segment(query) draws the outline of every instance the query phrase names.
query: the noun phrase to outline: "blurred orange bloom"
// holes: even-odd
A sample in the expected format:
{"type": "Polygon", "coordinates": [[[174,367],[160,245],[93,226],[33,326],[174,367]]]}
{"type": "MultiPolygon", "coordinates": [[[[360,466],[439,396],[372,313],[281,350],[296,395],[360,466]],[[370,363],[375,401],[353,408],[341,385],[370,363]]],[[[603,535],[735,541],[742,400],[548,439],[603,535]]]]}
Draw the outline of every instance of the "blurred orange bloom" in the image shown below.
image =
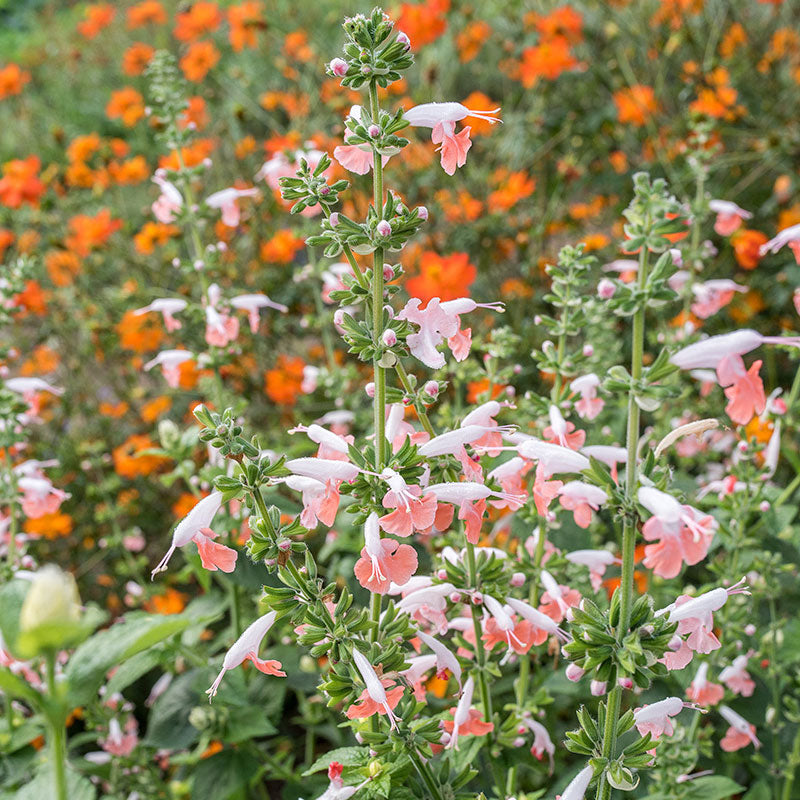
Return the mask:
{"type": "Polygon", "coordinates": [[[187,50],[186,54],[180,59],[180,67],[187,79],[194,82],[201,82],[210,70],[217,64],[220,58],[220,53],[212,41],[201,41],[192,43],[187,50]]]}
{"type": "Polygon", "coordinates": [[[154,252],[156,246],[164,245],[171,238],[180,234],[180,230],[178,226],[151,221],[147,221],[142,228],[133,238],[136,251],[142,254],[150,254],[154,252]]]}
{"type": "MultiPolygon", "coordinates": [[[[499,104],[490,99],[487,95],[479,91],[473,91],[464,99],[463,104],[468,108],[475,111],[491,111],[497,108],[499,104]]],[[[479,118],[469,116],[464,120],[464,124],[470,126],[472,135],[484,135],[492,132],[495,126],[491,123],[479,118]]]]}
{"type": "Polygon", "coordinates": [[[286,229],[277,232],[272,238],[267,241],[262,243],[260,249],[261,260],[271,263],[286,264],[291,263],[294,258],[296,252],[304,248],[305,244],[303,238],[294,234],[290,229],[286,229]]]}
{"type": "Polygon", "coordinates": [[[0,180],[0,203],[10,208],[18,208],[24,204],[38,208],[40,199],[46,189],[45,185],[39,178],[39,171],[41,163],[37,156],[32,155],[24,159],[16,159],[5,163],[2,167],[3,176],[0,180]]]}
{"type": "Polygon", "coordinates": [[[45,345],[39,345],[34,349],[30,358],[26,359],[23,363],[20,370],[22,375],[33,376],[45,374],[53,372],[58,366],[60,362],[59,354],[51,348],[45,345]]]}
{"type": "Polygon", "coordinates": [[[286,34],[284,41],[284,51],[289,58],[296,61],[307,62],[313,58],[314,52],[308,42],[308,36],[306,32],[302,30],[297,30],[286,34]]]}
{"type": "Polygon", "coordinates": [[[223,15],[216,3],[201,0],[192,4],[188,11],[176,15],[176,25],[173,33],[177,39],[184,42],[190,42],[207,33],[212,32],[218,28],[223,19],[223,15]]]}
{"type": "Polygon", "coordinates": [[[736,260],[740,267],[747,270],[752,270],[757,267],[760,259],[759,251],[760,247],[768,241],[768,237],[760,231],[741,228],[733,234],[730,241],[734,248],[734,253],[736,260]]]}
{"type": "Polygon", "coordinates": [[[15,304],[22,307],[26,312],[41,316],[45,314],[46,310],[46,298],[41,286],[36,280],[30,280],[26,282],[24,290],[15,296],[15,304]]]}
{"type": "Polygon", "coordinates": [[[267,396],[276,404],[290,406],[294,405],[301,392],[301,388],[305,363],[302,358],[280,354],[277,359],[275,367],[265,372],[265,382],[264,389],[267,396]]]}
{"type": "Polygon", "coordinates": [[[94,38],[113,21],[115,14],[115,9],[111,4],[105,3],[99,3],[85,7],[85,20],[78,24],[77,29],[81,35],[88,39],[94,38]]]}
{"type": "Polygon", "coordinates": [[[72,140],[68,146],[66,151],[68,159],[72,162],[86,162],[98,150],[101,144],[100,136],[96,133],[91,133],[79,136],[72,140]]]}
{"type": "Polygon", "coordinates": [[[115,329],[120,338],[120,344],[123,349],[129,350],[139,353],[149,352],[157,349],[163,340],[164,334],[154,315],[148,314],[136,315],[135,310],[131,309],[125,313],[115,329]]]}
{"type": "Polygon", "coordinates": [[[196,130],[202,130],[209,124],[209,117],[206,103],[203,97],[199,96],[193,96],[188,99],[188,105],[181,118],[180,123],[181,127],[186,127],[189,123],[194,123],[196,130]]]}
{"type": "Polygon", "coordinates": [[[583,22],[582,14],[567,5],[555,9],[548,14],[540,15],[534,12],[527,14],[524,19],[525,24],[534,26],[543,38],[563,37],[572,42],[580,42],[583,38],[582,26],[583,22]]]}
{"type": "Polygon", "coordinates": [[[695,14],[702,10],[703,4],[703,0],[660,0],[660,7],[653,17],[652,22],[653,25],[657,25],[667,22],[673,29],[678,30],[684,23],[684,18],[690,14],[695,14]]]}
{"type": "Polygon", "coordinates": [[[724,58],[729,58],[733,56],[737,50],[748,42],[748,38],[744,26],[738,22],[733,22],[724,35],[720,43],[719,48],[720,55],[724,58]]]}
{"type": "Polygon", "coordinates": [[[106,115],[111,119],[120,119],[126,127],[131,127],[145,116],[145,107],[142,95],[132,87],[125,87],[121,89],[113,91],[110,99],[106,107],[106,115]]]}
{"type": "Polygon", "coordinates": [[[123,53],[122,62],[122,70],[124,74],[131,76],[137,76],[142,74],[149,63],[155,51],[153,47],[145,43],[139,42],[135,42],[123,53]]]}
{"type": "Polygon", "coordinates": [[[120,418],[126,414],[129,409],[129,405],[126,401],[121,401],[115,404],[107,402],[100,403],[98,409],[101,415],[116,419],[120,418]]]}
{"type": "Polygon", "coordinates": [[[140,414],[143,421],[149,423],[153,422],[172,407],[172,401],[170,397],[163,395],[155,398],[144,404],[141,409],[140,414]]]}
{"type": "Polygon", "coordinates": [[[499,187],[489,195],[488,208],[490,212],[506,211],[513,207],[516,203],[532,194],[535,189],[536,181],[525,172],[521,171],[508,173],[504,169],[501,174],[495,176],[499,181],[499,187]]]}
{"type": "Polygon", "coordinates": [[[155,595],[148,599],[142,606],[149,612],[164,615],[168,615],[180,613],[185,607],[188,598],[186,594],[182,593],[175,589],[169,588],[163,594],[155,595]]]}
{"type": "Polygon", "coordinates": [[[106,243],[112,234],[122,226],[122,222],[111,218],[111,213],[109,209],[103,209],[94,216],[86,215],[77,215],[69,220],[70,235],[66,237],[65,241],[67,248],[82,257],[87,256],[91,250],[106,243]]]}
{"type": "Polygon", "coordinates": [[[134,29],[149,24],[162,24],[166,23],[168,18],[165,10],[158,0],[143,0],[143,1],[129,8],[127,12],[127,28],[134,29]]]}
{"type": "Polygon", "coordinates": [[[234,51],[240,51],[246,48],[255,48],[257,44],[257,32],[266,28],[266,24],[263,17],[263,3],[259,0],[248,0],[240,4],[229,7],[227,11],[229,26],[230,24],[229,40],[234,51]]]}
{"type": "Polygon", "coordinates": [[[432,43],[444,33],[447,27],[446,15],[450,8],[450,0],[426,0],[420,3],[402,3],[396,16],[396,28],[407,34],[411,42],[411,49],[415,50],[432,43]]]}
{"type": "Polygon", "coordinates": [[[614,93],[613,98],[617,111],[619,122],[624,124],[629,123],[637,127],[644,126],[649,116],[658,110],[659,106],[652,87],[641,85],[635,85],[628,88],[621,89],[614,93]]]}
{"type": "MultiPolygon", "coordinates": [[[[186,167],[196,166],[203,162],[213,152],[215,144],[213,140],[209,139],[198,139],[190,145],[181,149],[181,160],[186,167]]],[[[180,166],[179,160],[176,151],[172,151],[168,156],[162,156],[159,162],[159,166],[169,170],[178,170],[180,166]]]]}
{"type": "Polygon", "coordinates": [[[456,37],[456,47],[459,55],[459,59],[462,63],[466,63],[475,58],[480,51],[483,45],[492,33],[492,27],[486,22],[481,20],[477,20],[469,23],[456,37]]]}
{"type": "Polygon", "coordinates": [[[566,38],[562,36],[556,36],[537,45],[524,49],[519,67],[519,79],[525,88],[531,88],[542,78],[553,81],[566,71],[578,68],[580,64],[571,52],[570,45],[566,38]]]}
{"type": "Polygon", "coordinates": [[[409,295],[421,299],[424,303],[434,297],[438,297],[443,301],[469,296],[469,288],[476,278],[478,269],[469,261],[468,253],[454,253],[444,257],[433,251],[425,251],[420,257],[418,274],[408,280],[406,286],[409,295]]]}
{"type": "MultiPolygon", "coordinates": [[[[485,395],[489,392],[490,387],[490,383],[488,378],[477,381],[472,381],[467,384],[467,403],[472,404],[476,404],[485,395]]],[[[504,392],[507,387],[502,384],[492,384],[491,389],[491,396],[487,399],[494,399],[504,392]]]]}
{"type": "Polygon", "coordinates": [[[31,77],[30,72],[23,70],[18,64],[10,63],[0,69],[0,100],[4,99],[10,96],[17,95],[21,93],[25,85],[30,81],[31,77]]]}
{"type": "Polygon", "coordinates": [[[108,166],[108,173],[115,183],[119,185],[133,185],[149,179],[151,172],[143,155],[139,155],[122,162],[112,161],[108,166]]]}
{"type": "Polygon", "coordinates": [[[0,261],[4,256],[6,251],[14,242],[16,237],[12,231],[0,228],[0,261]]]}
{"type": "Polygon", "coordinates": [[[139,455],[144,451],[155,448],[155,443],[145,434],[132,435],[122,444],[113,450],[112,455],[115,470],[120,477],[131,479],[140,476],[146,476],[164,467],[170,461],[165,457],[151,454],[139,455]]]}
{"type": "Polygon", "coordinates": [[[65,250],[49,250],[44,258],[44,264],[51,281],[56,287],[64,287],[72,284],[80,269],[81,264],[78,257],[75,253],[65,250]]]}
{"type": "Polygon", "coordinates": [[[73,520],[69,515],[60,511],[45,514],[37,518],[27,519],[24,524],[24,531],[31,536],[36,537],[42,537],[46,539],[51,540],[67,536],[72,532],[73,526],[73,520]]]}

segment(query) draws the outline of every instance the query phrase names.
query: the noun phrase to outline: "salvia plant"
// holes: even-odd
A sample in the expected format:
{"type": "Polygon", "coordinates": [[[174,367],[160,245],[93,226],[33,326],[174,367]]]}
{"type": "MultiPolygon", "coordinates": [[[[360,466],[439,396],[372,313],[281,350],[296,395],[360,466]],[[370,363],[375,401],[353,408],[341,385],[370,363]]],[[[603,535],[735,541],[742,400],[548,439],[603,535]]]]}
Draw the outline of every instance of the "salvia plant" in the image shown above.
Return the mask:
{"type": "MultiPolygon", "coordinates": [[[[281,196],[306,234],[307,265],[299,271],[318,303],[326,362],[305,376],[325,411],[290,430],[292,444],[283,450],[259,431],[225,377],[240,344],[242,311],[257,338],[261,311],[286,312],[263,291],[228,292],[227,285],[247,284],[216,227],[236,228],[259,189],[214,186],[210,162],[187,166],[182,155],[195,133],[184,121],[186,91],[172,55],[159,51],[149,65],[151,127],[174,162],[156,173],[155,218],[180,228],[187,252],[173,261],[175,285],[189,277],[195,293],[158,296],[136,313],[159,314],[177,343],[145,364],[176,388],[189,362],[204,373],[191,427],[161,424],[159,453],[176,464],[163,481],[183,484],[198,500],[164,540],[164,556],[152,569],[153,581],[176,571],[221,594],[198,595],[181,614],[157,618],[135,613],[100,633],[101,612],[81,608],[73,581],[53,567],[3,589],[3,637],[10,654],[0,680],[4,695],[44,718],[52,767],[40,796],[78,797],[86,778],[67,768],[64,729],[71,706],[89,706],[87,726],[105,733],[94,763],[113,796],[156,797],[156,766],[132,755],[137,723],[121,692],[155,666],[171,662],[151,701],[172,693],[175,713],[207,675],[208,704],[193,704],[188,719],[203,743],[180,764],[196,776],[191,796],[202,796],[206,747],[221,738],[234,745],[229,774],[240,796],[267,796],[265,784],[297,769],[284,752],[265,754],[255,743],[276,731],[268,716],[270,687],[293,679],[293,668],[315,678],[298,701],[305,724],[339,746],[329,749],[311,736],[305,742],[306,797],[471,800],[475,798],[728,798],[744,791],[733,779],[696,766],[718,749],[753,759],[764,774],[749,800],[791,800],[800,753],[798,682],[779,668],[787,643],[775,605],[791,573],[763,541],[786,543],[795,488],[776,485],[782,426],[795,431],[800,378],[767,396],[754,352],[795,359],[800,338],[741,329],[701,339],[691,325],[663,326],[663,308],[710,315],[731,300],[732,281],[698,282],[710,246],[701,238],[711,212],[726,225],[743,210],[708,198],[705,186],[714,151],[709,128],[697,124],[686,156],[697,190],[691,201],[674,196],[665,179],[635,174],[618,247],[626,257],[603,268],[582,246],[565,245],[547,271],[547,311],[533,320],[542,337],[526,363],[512,363],[519,337],[500,323],[501,301],[407,297],[399,254],[428,222],[428,209],[404,202],[404,188],[385,185],[385,164],[403,158],[415,127],[427,130],[447,176],[469,167],[470,119],[501,124],[500,114],[444,100],[393,112],[382,107],[388,89],[413,67],[411,43],[380,8],[344,20],[345,50],[327,64],[327,74],[363,97],[347,114],[333,159],[356,180],[371,180],[371,202],[360,216],[330,156],[308,146],[266,162],[261,175],[281,196]],[[537,391],[494,392],[523,371],[538,373],[537,391]],[[769,688],[766,715],[741,702],[755,692],[755,675],[769,688]],[[466,402],[465,384],[479,380],[487,387],[476,403],[466,402]],[[553,774],[557,747],[569,751],[568,772],[553,774]],[[336,336],[351,357],[347,366],[334,358],[336,336]],[[131,759],[123,772],[114,771],[111,756],[131,759]],[[491,335],[472,335],[490,317],[491,335]],[[325,321],[321,295],[336,309],[325,321]]],[[[35,463],[21,470],[7,461],[0,490],[10,521],[60,497],[35,463]]],[[[0,399],[4,454],[18,446],[33,409],[26,394],[43,387],[6,380],[0,399]]],[[[24,276],[25,264],[17,264],[0,290],[12,298],[24,276]]],[[[23,565],[12,530],[4,570],[23,565]]],[[[765,250],[790,243],[779,235],[765,250]]]]}

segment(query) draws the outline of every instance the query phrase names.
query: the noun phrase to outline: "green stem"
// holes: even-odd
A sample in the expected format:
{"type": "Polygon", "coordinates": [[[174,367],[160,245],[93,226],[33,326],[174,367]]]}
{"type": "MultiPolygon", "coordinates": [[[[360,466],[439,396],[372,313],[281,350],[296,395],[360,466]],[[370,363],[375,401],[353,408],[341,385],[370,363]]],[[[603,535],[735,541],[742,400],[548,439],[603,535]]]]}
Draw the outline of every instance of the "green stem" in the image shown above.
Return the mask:
{"type": "MultiPolygon", "coordinates": [[[[481,616],[478,608],[474,603],[470,603],[475,639],[475,649],[478,683],[486,722],[493,722],[492,700],[486,681],[485,667],[486,661],[486,654],[481,642],[482,631],[481,622],[481,616]]],[[[478,590],[475,551],[473,543],[466,542],[468,577],[468,583],[471,588],[478,590]]],[[[488,733],[490,744],[492,739],[492,734],[488,733]]]]}
{"type": "MultiPolygon", "coordinates": [[[[626,498],[631,504],[634,500],[638,478],[637,458],[640,427],[640,410],[636,400],[636,387],[642,376],[643,366],[645,319],[645,308],[644,303],[633,316],[631,375],[632,382],[628,399],[627,450],[626,480],[625,484],[626,498]]],[[[632,515],[627,515],[623,523],[621,580],[620,589],[620,617],[617,632],[617,640],[620,644],[628,632],[633,598],[636,532],[636,518],[632,515]]],[[[602,757],[608,759],[613,757],[621,700],[622,689],[616,684],[609,694],[603,736],[602,757]]],[[[638,273],[638,288],[643,291],[646,285],[649,260],[649,252],[644,246],[640,253],[638,273]]],[[[608,800],[612,789],[603,772],[598,783],[596,800],[608,800]]]]}
{"type": "Polygon", "coordinates": [[[770,620],[770,672],[772,695],[772,701],[775,717],[771,725],[772,729],[772,763],[775,770],[774,777],[774,794],[775,800],[780,800],[781,793],[780,780],[781,744],[780,740],[781,726],[781,689],[780,670],[778,664],[776,639],[778,631],[775,597],[769,596],[768,601],[770,620]]]}
{"type": "Polygon", "coordinates": [[[48,693],[54,707],[48,714],[49,740],[55,792],[53,800],[67,800],[66,763],[66,732],[62,704],[58,699],[58,692],[55,679],[55,653],[50,652],[46,658],[46,678],[48,693]]]}
{"type": "Polygon", "coordinates": [[[430,795],[431,800],[444,800],[440,789],[432,774],[430,769],[418,752],[415,747],[411,746],[407,750],[410,759],[422,781],[425,785],[430,795]]]}
{"type": "MultiPolygon", "coordinates": [[[[424,429],[431,437],[435,436],[435,432],[428,416],[427,411],[422,403],[415,400],[415,408],[419,419],[424,429]]],[[[414,395],[414,391],[410,383],[408,375],[400,360],[398,360],[395,366],[395,369],[404,391],[410,395],[414,395]]]]}
{"type": "Polygon", "coordinates": [[[796,769],[800,761],[800,729],[799,727],[794,739],[793,748],[788,762],[782,796],[782,800],[791,800],[793,787],[795,778],[796,769]]]}

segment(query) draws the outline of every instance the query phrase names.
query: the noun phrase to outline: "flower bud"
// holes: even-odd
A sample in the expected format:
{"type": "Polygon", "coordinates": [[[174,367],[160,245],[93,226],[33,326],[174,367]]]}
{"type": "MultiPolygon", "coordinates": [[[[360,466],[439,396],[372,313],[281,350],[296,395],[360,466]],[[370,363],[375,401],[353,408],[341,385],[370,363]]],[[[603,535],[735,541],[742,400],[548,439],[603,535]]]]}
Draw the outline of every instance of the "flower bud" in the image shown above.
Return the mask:
{"type": "Polygon", "coordinates": [[[584,675],[585,671],[576,664],[569,664],[566,669],[565,673],[568,680],[575,682],[579,681],[584,675]]]}
{"type": "Polygon", "coordinates": [[[761,502],[759,507],[761,512],[764,513],[768,511],[769,511],[770,507],[771,507],[769,502],[765,500],[761,502]]]}
{"type": "Polygon", "coordinates": [[[374,398],[375,394],[375,386],[374,382],[368,382],[365,387],[365,391],[368,397],[374,398]]]}
{"type": "Polygon", "coordinates": [[[753,624],[747,624],[744,629],[744,633],[749,636],[753,636],[756,632],[756,626],[753,624]]]}
{"type": "Polygon", "coordinates": [[[583,346],[582,352],[583,356],[587,358],[591,357],[594,353],[594,349],[592,345],[588,344],[583,346]]]}
{"type": "Polygon", "coordinates": [[[393,347],[397,342],[397,337],[396,333],[393,329],[387,328],[382,335],[382,341],[385,347],[393,347]]]}
{"type": "Polygon", "coordinates": [[[525,581],[525,574],[520,572],[516,572],[512,574],[510,581],[511,585],[515,587],[520,587],[524,585],[525,581]]]}
{"type": "Polygon", "coordinates": [[[602,696],[606,694],[607,686],[607,682],[603,681],[596,680],[592,680],[590,686],[590,691],[593,696],[602,696]]]}
{"type": "Polygon", "coordinates": [[[522,737],[518,737],[514,739],[512,744],[516,748],[521,748],[525,743],[525,739],[522,737]]]}
{"type": "Polygon", "coordinates": [[[461,597],[460,593],[456,592],[452,592],[449,596],[450,601],[454,603],[457,603],[461,601],[461,597]]]}
{"type": "Polygon", "coordinates": [[[381,131],[379,126],[375,124],[369,126],[368,131],[369,137],[375,139],[380,135],[381,131]]]}
{"type": "Polygon", "coordinates": [[[410,47],[410,41],[409,37],[402,31],[397,34],[396,41],[402,44],[407,51],[410,47]]]}
{"type": "Polygon", "coordinates": [[[477,591],[472,594],[471,600],[473,605],[477,606],[483,604],[483,598],[481,593],[477,591]]]}
{"type": "Polygon", "coordinates": [[[386,263],[383,268],[383,276],[385,281],[391,281],[395,275],[394,270],[392,266],[386,263]]]}
{"type": "Polygon", "coordinates": [[[333,319],[334,324],[341,327],[344,321],[344,317],[345,313],[342,309],[338,309],[334,312],[333,319]]]}
{"type": "Polygon", "coordinates": [[[629,690],[633,688],[633,680],[629,677],[619,677],[618,680],[618,684],[621,688],[629,690]]]}
{"type": "Polygon", "coordinates": [[[335,58],[328,64],[330,73],[337,77],[344,77],[348,70],[348,63],[343,59],[339,58],[335,58]]]}
{"type": "Polygon", "coordinates": [[[424,221],[427,221],[429,217],[428,209],[424,206],[418,206],[417,209],[417,213],[419,218],[424,221]]]}
{"type": "Polygon", "coordinates": [[[391,226],[389,222],[385,220],[380,220],[376,226],[376,233],[380,236],[384,238],[390,236],[392,232],[391,226]]]}
{"type": "Polygon", "coordinates": [[[36,572],[24,600],[19,619],[19,632],[26,633],[45,625],[54,628],[61,625],[70,625],[79,621],[81,613],[79,595],[74,577],[54,565],[46,565],[36,572]]]}
{"type": "Polygon", "coordinates": [[[440,580],[445,581],[447,578],[447,571],[444,569],[439,569],[437,573],[437,578],[440,580]]]}
{"type": "Polygon", "coordinates": [[[431,380],[425,383],[423,387],[423,393],[432,399],[437,399],[439,392],[439,385],[437,381],[431,380]]]}
{"type": "Polygon", "coordinates": [[[616,287],[613,281],[603,277],[598,283],[597,290],[598,297],[602,299],[607,300],[613,297],[616,291],[616,287]]]}
{"type": "Polygon", "coordinates": [[[339,212],[334,212],[330,214],[329,221],[332,227],[336,227],[339,223],[339,212]]]}

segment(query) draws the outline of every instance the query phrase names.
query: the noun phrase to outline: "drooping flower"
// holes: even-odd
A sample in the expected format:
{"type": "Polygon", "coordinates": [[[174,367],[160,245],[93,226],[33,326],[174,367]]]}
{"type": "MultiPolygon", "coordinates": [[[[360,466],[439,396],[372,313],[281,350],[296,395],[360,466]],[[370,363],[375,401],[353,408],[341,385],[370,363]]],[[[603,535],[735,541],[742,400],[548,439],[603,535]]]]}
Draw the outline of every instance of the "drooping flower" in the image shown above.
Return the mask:
{"type": "Polygon", "coordinates": [[[710,706],[715,705],[721,701],[724,696],[724,689],[720,684],[716,684],[708,680],[708,674],[709,666],[708,662],[703,662],[699,667],[692,682],[687,690],[687,697],[695,703],[702,706],[710,706]]]}
{"type": "Polygon", "coordinates": [[[239,320],[225,311],[219,311],[218,307],[222,298],[221,290],[215,282],[208,287],[208,296],[205,308],[206,323],[205,340],[210,346],[223,347],[236,340],[239,332],[239,320]]]}
{"type": "Polygon", "coordinates": [[[312,478],[322,482],[333,480],[345,481],[349,482],[355,479],[361,471],[359,467],[347,461],[309,457],[290,459],[285,464],[286,468],[294,474],[312,478]]]}
{"type": "Polygon", "coordinates": [[[260,317],[259,313],[262,308],[271,308],[284,313],[288,312],[288,307],[282,304],[272,301],[267,295],[259,293],[244,294],[233,297],[230,301],[232,307],[247,312],[251,333],[256,334],[258,331],[260,317]]]}
{"type": "Polygon", "coordinates": [[[291,475],[284,479],[284,483],[290,488],[302,493],[303,510],[300,516],[300,521],[303,526],[310,530],[316,529],[318,521],[330,527],[334,523],[340,500],[340,494],[338,490],[338,482],[334,480],[324,482],[308,477],[297,475],[291,475]]]}
{"type": "Polygon", "coordinates": [[[772,239],[762,245],[759,252],[761,256],[771,253],[776,253],[783,247],[788,245],[793,252],[797,263],[800,264],[800,222],[782,230],[772,239]]]}
{"type": "Polygon", "coordinates": [[[180,321],[175,319],[174,315],[185,309],[188,305],[187,301],[181,298],[157,298],[147,305],[134,311],[137,316],[152,312],[162,313],[165,326],[168,332],[173,332],[180,329],[182,325],[180,321]]]}
{"type": "Polygon", "coordinates": [[[448,175],[453,175],[456,169],[466,164],[466,157],[471,145],[469,125],[456,134],[455,123],[470,116],[493,124],[500,121],[495,115],[501,110],[498,108],[488,111],[471,110],[460,103],[448,102],[446,103],[429,103],[416,106],[404,113],[404,117],[410,125],[418,127],[428,127],[432,129],[432,142],[440,145],[442,167],[448,175]]]}
{"type": "Polygon", "coordinates": [[[581,600],[580,593],[576,590],[571,589],[567,586],[558,584],[549,571],[542,569],[541,575],[542,584],[546,590],[542,595],[539,610],[557,623],[563,621],[569,608],[577,606],[581,600]]]}
{"type": "Polygon", "coordinates": [[[442,724],[445,730],[450,736],[447,746],[448,749],[457,749],[460,736],[472,735],[479,736],[485,735],[494,729],[493,723],[483,721],[481,712],[471,707],[474,693],[474,680],[472,674],[464,684],[461,697],[456,708],[451,710],[453,721],[444,720],[442,724]]]}
{"type": "Polygon", "coordinates": [[[447,633],[448,627],[448,620],[445,614],[447,607],[448,597],[455,591],[455,587],[449,583],[444,583],[432,585],[430,578],[423,576],[413,577],[404,587],[390,587],[390,593],[402,592],[404,596],[397,604],[397,610],[407,614],[420,624],[430,624],[441,634],[447,633]]]}
{"type": "Polygon", "coordinates": [[[586,792],[593,778],[594,772],[592,765],[588,765],[579,772],[568,785],[560,796],[560,800],[584,800],[586,792]]]}
{"type": "Polygon", "coordinates": [[[195,358],[193,354],[186,350],[180,350],[172,349],[162,351],[154,358],[144,365],[144,368],[147,372],[156,366],[160,366],[165,380],[170,387],[177,388],[180,381],[180,365],[195,358]]]}
{"type": "Polygon", "coordinates": [[[597,390],[600,384],[600,380],[595,373],[589,373],[573,380],[570,384],[570,389],[574,392],[580,393],[580,398],[575,404],[575,409],[580,418],[590,420],[594,419],[603,409],[605,402],[603,399],[597,396],[597,390]]]}
{"type": "Polygon", "coordinates": [[[639,733],[643,736],[649,733],[655,742],[662,735],[672,736],[674,729],[671,718],[677,715],[685,707],[693,707],[683,702],[679,697],[672,696],[657,702],[638,708],[634,710],[634,723],[639,733]]]}
{"type": "Polygon", "coordinates": [[[456,657],[444,644],[440,642],[434,637],[418,629],[416,635],[420,640],[435,653],[437,671],[440,675],[447,670],[452,674],[461,689],[461,667],[456,657]]]}
{"type": "Polygon", "coordinates": [[[756,750],[761,747],[761,743],[756,736],[756,727],[726,705],[722,705],[719,709],[720,713],[730,726],[719,745],[727,752],[734,752],[752,743],[756,750]]]}
{"type": "Polygon", "coordinates": [[[729,236],[739,229],[744,220],[751,219],[753,215],[736,204],[730,201],[712,199],[709,203],[709,209],[717,215],[714,225],[714,229],[717,234],[721,236],[729,236]]]}
{"type": "Polygon", "coordinates": [[[262,641],[276,620],[277,611],[270,611],[257,619],[247,628],[227,652],[223,660],[222,668],[211,686],[206,692],[209,696],[209,700],[215,696],[225,673],[249,660],[262,673],[279,677],[285,677],[286,673],[281,670],[281,662],[274,660],[263,660],[258,658],[258,651],[262,641]]]}
{"type": "Polygon", "coordinates": [[[526,438],[517,445],[516,449],[521,457],[538,462],[542,467],[542,476],[545,480],[555,474],[566,473],[578,473],[590,467],[589,459],[584,455],[569,448],[560,445],[542,441],[532,438],[526,438]]]}
{"type": "Polygon", "coordinates": [[[646,544],[644,565],[661,577],[670,578],[677,576],[683,563],[693,565],[705,558],[714,536],[716,522],[711,515],[705,515],[688,505],[682,505],[670,495],[651,487],[640,487],[637,497],[639,502],[653,514],[644,524],[642,530],[643,537],[648,541],[659,540],[654,544],[646,544]]]}
{"type": "MultiPolygon", "coordinates": [[[[531,754],[540,762],[546,753],[550,763],[550,774],[553,770],[555,746],[551,739],[547,730],[542,724],[535,720],[528,714],[523,714],[521,721],[523,725],[529,729],[534,735],[534,740],[531,750],[531,754]]],[[[522,732],[522,727],[518,732],[522,732]]]]}
{"type": "Polygon", "coordinates": [[[152,571],[151,577],[165,570],[174,551],[192,541],[196,542],[203,567],[211,571],[221,570],[228,573],[233,572],[238,555],[237,551],[213,541],[218,535],[209,527],[222,502],[222,492],[215,491],[198,502],[178,524],[174,530],[170,547],[165,556],[152,571]]]}
{"type": "Polygon", "coordinates": [[[109,723],[108,736],[101,743],[103,750],[113,756],[122,757],[129,755],[134,749],[138,743],[137,724],[134,717],[129,717],[124,733],[117,717],[113,717],[109,723]]]}
{"type": "Polygon", "coordinates": [[[243,197],[252,197],[257,195],[259,191],[255,188],[245,189],[239,189],[232,187],[221,190],[210,195],[205,200],[205,204],[212,208],[221,210],[221,217],[223,224],[229,227],[237,227],[240,221],[241,213],[236,201],[243,197]]]}
{"type": "Polygon", "coordinates": [[[499,601],[490,595],[484,593],[483,602],[490,615],[489,619],[485,621],[482,639],[485,643],[485,649],[492,650],[498,642],[506,645],[510,654],[511,650],[519,654],[525,654],[533,645],[537,633],[529,621],[524,618],[520,621],[515,620],[513,615],[508,612],[499,601]]]}
{"type": "Polygon", "coordinates": [[[749,674],[746,669],[749,657],[747,653],[736,657],[733,662],[722,670],[719,676],[720,681],[731,691],[744,697],[751,697],[755,689],[755,683],[749,674]]]}
{"type": "Polygon", "coordinates": [[[584,443],[586,436],[585,432],[580,430],[576,431],[574,424],[565,420],[561,413],[560,409],[555,405],[551,405],[549,409],[549,415],[550,425],[544,429],[543,434],[547,441],[552,443],[556,443],[569,449],[578,450],[584,443]]]}
{"type": "MultiPolygon", "coordinates": [[[[335,147],[333,153],[335,159],[347,170],[360,175],[366,174],[373,168],[374,160],[374,149],[371,143],[347,144],[352,134],[345,133],[345,144],[335,147]]],[[[347,117],[358,125],[361,120],[362,106],[353,104],[347,117]]],[[[392,153],[381,152],[382,167],[385,166],[390,156],[397,151],[393,149],[392,153]]]]}
{"type": "Polygon", "coordinates": [[[159,222],[163,224],[169,224],[174,221],[177,213],[183,206],[183,198],[180,192],[174,184],[167,180],[158,170],[152,180],[158,185],[161,192],[157,200],[152,204],[151,208],[154,215],[159,222]]]}
{"type": "Polygon", "coordinates": [[[729,304],[736,292],[748,292],[748,287],[740,285],[729,279],[716,279],[693,285],[692,290],[695,299],[690,308],[691,312],[701,319],[707,319],[729,304]]]}
{"type": "Polygon", "coordinates": [[[562,507],[573,512],[574,520],[579,527],[585,529],[591,524],[593,511],[597,511],[608,499],[608,495],[600,488],[581,481],[571,481],[564,484],[558,491],[562,507]]]}
{"type": "Polygon", "coordinates": [[[20,500],[22,512],[30,519],[37,519],[49,514],[57,512],[63,502],[71,496],[67,493],[55,487],[42,473],[35,475],[28,475],[18,478],[17,486],[22,495],[20,500]]]}
{"type": "Polygon", "coordinates": [[[436,497],[428,492],[424,494],[421,487],[408,485],[399,473],[388,467],[381,472],[381,477],[391,488],[383,497],[382,503],[385,508],[394,510],[379,519],[380,526],[388,533],[405,537],[409,536],[415,531],[425,531],[433,526],[438,506],[436,497]]]}
{"type": "Polygon", "coordinates": [[[411,545],[401,544],[393,539],[381,539],[377,513],[373,512],[366,521],[364,527],[365,546],[361,549],[361,555],[354,568],[355,575],[361,585],[374,593],[385,594],[393,583],[400,587],[406,584],[416,571],[418,564],[417,554],[411,545]]]}
{"type": "Polygon", "coordinates": [[[589,568],[592,587],[597,591],[602,584],[602,578],[606,570],[609,565],[622,562],[614,554],[607,550],[582,549],[570,552],[565,555],[566,559],[572,563],[583,565],[589,568]]]}
{"type": "Polygon", "coordinates": [[[394,686],[391,680],[379,678],[372,664],[357,648],[353,647],[352,652],[354,662],[365,683],[366,687],[357,701],[347,709],[346,715],[348,719],[361,719],[369,717],[376,713],[388,716],[391,728],[396,729],[396,717],[393,712],[405,692],[402,686],[394,686]],[[393,687],[387,692],[388,687],[393,687]]]}

